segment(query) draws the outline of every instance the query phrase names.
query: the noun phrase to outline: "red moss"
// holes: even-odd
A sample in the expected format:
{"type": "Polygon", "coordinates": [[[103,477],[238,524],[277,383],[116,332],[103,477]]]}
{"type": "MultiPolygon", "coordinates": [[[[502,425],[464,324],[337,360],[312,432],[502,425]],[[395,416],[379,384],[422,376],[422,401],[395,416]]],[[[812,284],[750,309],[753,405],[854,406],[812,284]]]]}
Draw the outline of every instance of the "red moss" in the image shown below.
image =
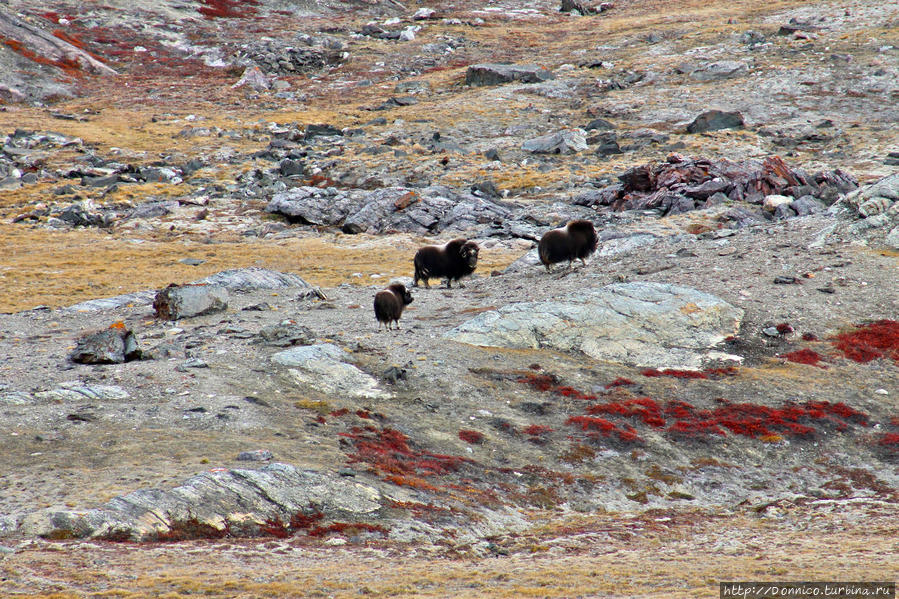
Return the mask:
{"type": "Polygon", "coordinates": [[[606,419],[587,416],[572,416],[566,422],[566,424],[580,426],[582,430],[587,431],[593,430],[598,432],[604,437],[608,437],[615,433],[622,442],[631,442],[638,441],[639,437],[636,430],[629,425],[623,425],[623,428],[619,428],[617,424],[613,423],[606,419]]]}
{"type": "Polygon", "coordinates": [[[555,431],[551,427],[543,425],[538,425],[534,424],[527,427],[522,430],[526,435],[533,436],[541,436],[549,433],[555,431]]]}
{"type": "Polygon", "coordinates": [[[369,411],[360,409],[356,411],[356,415],[360,418],[365,419],[372,419],[372,415],[369,411]]]}
{"type": "Polygon", "coordinates": [[[665,369],[661,370],[650,368],[641,372],[642,375],[648,377],[655,377],[668,376],[677,378],[692,379],[704,379],[708,378],[704,373],[697,371],[670,369],[665,369]]]}
{"type": "Polygon", "coordinates": [[[606,389],[610,389],[615,387],[624,386],[634,385],[635,383],[629,379],[622,377],[618,377],[610,383],[605,386],[606,389]]]}
{"type": "Polygon", "coordinates": [[[544,392],[549,390],[558,386],[559,380],[555,375],[549,374],[534,374],[528,373],[518,379],[517,382],[530,385],[533,388],[538,391],[544,392]]]}
{"type": "Polygon", "coordinates": [[[338,433],[343,437],[347,438],[357,451],[348,456],[350,463],[364,462],[371,465],[383,473],[390,474],[429,476],[446,474],[457,470],[465,463],[473,461],[468,458],[418,451],[410,447],[408,437],[395,429],[387,428],[380,429],[370,425],[363,427],[353,427],[349,433],[338,433]]]}
{"type": "Polygon", "coordinates": [[[787,323],[780,323],[775,327],[779,334],[784,335],[794,332],[795,330],[791,324],[787,323]]]}
{"type": "Polygon", "coordinates": [[[349,413],[349,409],[345,408],[340,408],[342,409],[335,410],[331,412],[330,411],[330,416],[335,417],[341,417],[348,414],[349,413]]]}
{"type": "Polygon", "coordinates": [[[463,429],[458,432],[458,435],[461,440],[471,444],[479,444],[483,443],[484,439],[484,435],[480,432],[473,430],[463,429]]]}
{"type": "Polygon", "coordinates": [[[899,321],[891,320],[881,320],[876,322],[860,326],[856,330],[838,335],[832,339],[833,346],[840,351],[849,359],[861,363],[866,363],[878,358],[889,358],[899,363],[899,321]]]}
{"type": "Polygon", "coordinates": [[[702,379],[715,378],[726,375],[735,375],[739,372],[734,366],[719,368],[712,368],[701,371],[670,369],[664,369],[660,370],[652,368],[642,371],[641,374],[647,377],[657,377],[666,376],[684,379],[702,379]]]}
{"type": "Polygon", "coordinates": [[[290,521],[286,524],[282,522],[279,518],[269,519],[261,526],[261,532],[267,535],[273,536],[277,538],[286,538],[300,530],[308,529],[323,518],[323,514],[317,511],[308,514],[299,512],[290,517],[290,521]]]}
{"type": "Polygon", "coordinates": [[[365,523],[351,523],[337,522],[326,526],[311,529],[308,534],[313,537],[322,537],[334,533],[353,535],[363,532],[377,532],[387,537],[388,530],[382,526],[365,523]]]}
{"type": "Polygon", "coordinates": [[[648,397],[643,397],[617,402],[611,402],[604,404],[598,404],[590,406],[586,409],[587,414],[594,415],[598,414],[619,415],[625,417],[638,417],[644,424],[657,428],[665,427],[665,421],[663,417],[661,408],[655,401],[648,397]]]}
{"type": "Polygon", "coordinates": [[[827,368],[818,363],[824,358],[819,353],[807,348],[795,351],[780,356],[792,362],[815,366],[822,368],[827,368]]]}
{"type": "Polygon", "coordinates": [[[813,436],[818,430],[810,424],[831,425],[842,432],[849,428],[847,421],[865,426],[869,425],[866,415],[840,402],[812,401],[800,405],[789,403],[780,408],[775,408],[747,403],[733,404],[725,401],[722,406],[711,410],[697,410],[685,402],[673,401],[666,405],[665,413],[678,419],[667,429],[671,432],[692,437],[701,437],[711,434],[724,435],[724,428],[732,434],[754,438],[781,436],[789,436],[802,438],[813,436]]]}
{"type": "Polygon", "coordinates": [[[200,0],[203,5],[198,10],[198,12],[208,18],[241,18],[253,16],[256,11],[253,7],[259,4],[257,0],[200,0]]]}
{"type": "Polygon", "coordinates": [[[878,445],[883,446],[881,447],[895,448],[899,449],[899,433],[885,433],[878,441],[878,445]]]}
{"type": "Polygon", "coordinates": [[[4,44],[17,53],[36,63],[55,67],[60,69],[70,75],[77,76],[81,76],[81,66],[77,61],[64,57],[57,60],[51,60],[32,51],[25,47],[23,43],[13,39],[0,36],[0,43],[4,44]]]}
{"type": "Polygon", "coordinates": [[[586,394],[572,387],[561,385],[559,379],[555,375],[549,374],[538,374],[526,373],[517,379],[517,382],[529,385],[536,390],[543,392],[552,392],[572,399],[589,400],[595,400],[597,396],[590,394],[586,394]]]}

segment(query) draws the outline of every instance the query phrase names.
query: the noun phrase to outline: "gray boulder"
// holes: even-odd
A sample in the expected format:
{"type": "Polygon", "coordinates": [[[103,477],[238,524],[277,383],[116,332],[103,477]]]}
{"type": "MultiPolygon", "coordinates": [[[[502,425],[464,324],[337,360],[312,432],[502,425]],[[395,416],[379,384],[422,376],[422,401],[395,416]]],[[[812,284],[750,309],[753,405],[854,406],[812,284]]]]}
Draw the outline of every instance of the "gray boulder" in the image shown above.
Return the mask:
{"type": "Polygon", "coordinates": [[[519,65],[489,63],[468,66],[465,83],[472,86],[481,86],[496,85],[516,81],[524,83],[535,83],[555,78],[554,73],[547,68],[536,65],[519,65]]]}
{"type": "Polygon", "coordinates": [[[70,360],[77,363],[90,364],[101,364],[122,363],[140,358],[142,354],[136,338],[129,329],[115,325],[107,329],[87,334],[78,339],[75,349],[69,355],[70,360]]]}
{"type": "Polygon", "coordinates": [[[750,70],[747,64],[739,61],[719,61],[700,66],[691,71],[689,77],[696,81],[704,82],[721,80],[741,75],[746,73],[750,70]]]}
{"type": "Polygon", "coordinates": [[[446,339],[478,346],[517,348],[543,348],[561,351],[578,351],[598,360],[605,360],[658,368],[700,368],[706,359],[724,357],[711,349],[727,337],[737,333],[744,312],[714,296],[690,288],[661,283],[635,282],[616,284],[575,292],[558,301],[521,302],[507,305],[498,310],[485,312],[446,333],[446,339]]]}
{"type": "Polygon", "coordinates": [[[176,320],[219,312],[226,310],[228,305],[228,290],[222,286],[199,284],[200,285],[191,284],[180,286],[173,284],[157,292],[153,303],[153,307],[157,318],[169,320],[176,320]]]}
{"type": "Polygon", "coordinates": [[[298,384],[314,388],[327,395],[334,395],[364,399],[388,399],[392,395],[380,389],[376,380],[348,362],[351,358],[349,353],[335,345],[326,343],[297,347],[276,353],[271,358],[274,363],[289,367],[289,372],[298,384]]]}

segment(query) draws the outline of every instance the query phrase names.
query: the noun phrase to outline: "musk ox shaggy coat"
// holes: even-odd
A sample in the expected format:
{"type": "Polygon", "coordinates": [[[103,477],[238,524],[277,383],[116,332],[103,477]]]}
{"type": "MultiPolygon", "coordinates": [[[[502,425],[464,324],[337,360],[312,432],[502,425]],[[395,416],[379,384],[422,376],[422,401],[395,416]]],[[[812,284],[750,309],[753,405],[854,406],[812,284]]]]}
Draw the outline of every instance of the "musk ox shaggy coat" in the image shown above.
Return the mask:
{"type": "Polygon", "coordinates": [[[591,255],[598,247],[598,236],[592,223],[585,220],[575,220],[568,222],[566,226],[548,231],[541,238],[538,245],[539,258],[549,272],[552,264],[567,260],[570,267],[573,260],[579,259],[586,265],[585,259],[591,255]]]}
{"type": "Polygon", "coordinates": [[[391,322],[395,323],[398,330],[399,328],[398,321],[403,311],[404,307],[413,301],[411,294],[407,288],[402,284],[392,284],[388,288],[377,293],[374,298],[374,308],[375,316],[379,323],[378,330],[380,330],[382,324],[386,324],[388,331],[391,327],[391,322]]]}
{"type": "Polygon", "coordinates": [[[479,248],[475,242],[460,238],[452,240],[442,246],[426,246],[419,249],[414,256],[414,274],[413,287],[418,287],[418,280],[423,280],[426,288],[430,288],[428,278],[445,278],[447,288],[451,288],[451,282],[473,273],[477,264],[479,248]]]}

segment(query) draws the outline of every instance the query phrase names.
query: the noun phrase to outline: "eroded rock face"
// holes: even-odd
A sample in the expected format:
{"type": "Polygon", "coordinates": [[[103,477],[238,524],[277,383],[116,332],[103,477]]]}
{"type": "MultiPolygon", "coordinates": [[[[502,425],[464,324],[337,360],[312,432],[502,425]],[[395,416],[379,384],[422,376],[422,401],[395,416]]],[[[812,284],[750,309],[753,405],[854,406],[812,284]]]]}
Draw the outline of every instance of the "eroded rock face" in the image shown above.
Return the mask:
{"type": "Polygon", "coordinates": [[[297,383],[312,387],[330,395],[337,394],[366,399],[385,399],[392,396],[379,388],[375,379],[346,361],[352,359],[349,353],[333,344],[316,344],[307,346],[295,347],[272,355],[272,361],[278,364],[290,367],[290,372],[297,383]]]}
{"type": "Polygon", "coordinates": [[[331,518],[350,519],[372,515],[381,509],[381,494],[377,489],[335,474],[299,469],[287,464],[274,463],[257,470],[234,469],[204,472],[171,489],[142,489],[113,499],[99,508],[83,511],[51,508],[27,514],[18,530],[26,535],[57,539],[86,538],[141,541],[168,540],[271,534],[270,527],[280,525],[289,530],[301,521],[309,526],[331,518]]]}
{"type": "Polygon", "coordinates": [[[267,212],[279,213],[299,222],[316,225],[341,226],[346,233],[380,233],[400,231],[421,234],[441,232],[448,229],[461,231],[476,225],[508,218],[512,212],[510,208],[500,202],[439,186],[434,186],[421,189],[387,188],[371,191],[342,191],[309,187],[298,187],[275,195],[266,207],[267,212]]]}
{"type": "Polygon", "coordinates": [[[639,366],[674,368],[699,368],[711,348],[738,330],[744,312],[714,296],[686,287],[650,282],[620,283],[576,292],[558,301],[512,303],[497,310],[483,313],[447,333],[444,338],[473,345],[514,348],[546,348],[564,351],[578,351],[598,360],[618,361],[639,366]]]}

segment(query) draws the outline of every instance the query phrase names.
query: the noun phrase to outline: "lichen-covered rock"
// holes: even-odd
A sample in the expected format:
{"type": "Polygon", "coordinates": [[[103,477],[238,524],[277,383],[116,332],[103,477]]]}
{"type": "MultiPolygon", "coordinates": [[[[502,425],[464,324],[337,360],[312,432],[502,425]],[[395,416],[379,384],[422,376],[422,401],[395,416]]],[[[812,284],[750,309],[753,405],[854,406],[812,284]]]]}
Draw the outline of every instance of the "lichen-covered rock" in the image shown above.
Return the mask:
{"type": "Polygon", "coordinates": [[[308,522],[332,519],[355,519],[375,516],[382,507],[381,494],[377,489],[331,473],[298,469],[288,464],[274,463],[257,470],[232,469],[205,472],[190,478],[183,485],[170,489],[143,489],[115,498],[99,508],[85,511],[50,508],[27,514],[18,527],[19,534],[55,539],[84,538],[142,541],[217,538],[228,534],[234,536],[257,536],[276,525],[299,527],[296,517],[305,515],[308,522]]]}
{"type": "Polygon", "coordinates": [[[518,348],[545,348],[563,351],[578,351],[598,360],[619,361],[635,365],[670,368],[699,368],[714,346],[737,332],[744,312],[714,296],[686,287],[650,282],[633,282],[583,290],[556,301],[525,302],[510,304],[496,310],[483,313],[448,332],[444,338],[479,346],[518,348]]]}
{"type": "Polygon", "coordinates": [[[308,386],[328,395],[335,395],[369,399],[388,399],[392,395],[380,389],[375,379],[348,362],[351,358],[350,354],[335,345],[326,343],[292,348],[275,354],[271,358],[273,362],[290,368],[289,372],[297,383],[308,386]]]}

